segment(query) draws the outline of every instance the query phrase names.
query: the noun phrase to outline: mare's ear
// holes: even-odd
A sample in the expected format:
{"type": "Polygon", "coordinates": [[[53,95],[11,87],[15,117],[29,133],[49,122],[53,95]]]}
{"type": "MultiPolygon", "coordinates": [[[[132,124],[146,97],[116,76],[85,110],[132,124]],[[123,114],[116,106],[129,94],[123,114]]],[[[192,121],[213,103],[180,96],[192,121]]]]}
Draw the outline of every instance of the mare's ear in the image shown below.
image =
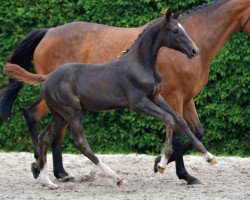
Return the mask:
{"type": "Polygon", "coordinates": [[[181,15],[182,11],[179,11],[172,16],[176,19],[181,15]]]}
{"type": "Polygon", "coordinates": [[[170,8],[166,11],[165,18],[168,23],[173,15],[172,9],[170,8]]]}

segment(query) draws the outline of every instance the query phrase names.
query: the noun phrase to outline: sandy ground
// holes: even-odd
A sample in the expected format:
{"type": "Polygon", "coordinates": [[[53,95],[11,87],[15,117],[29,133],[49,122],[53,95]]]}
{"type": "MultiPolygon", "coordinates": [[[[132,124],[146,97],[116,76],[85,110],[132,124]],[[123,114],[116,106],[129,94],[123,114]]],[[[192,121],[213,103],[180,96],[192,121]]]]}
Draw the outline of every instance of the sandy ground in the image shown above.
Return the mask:
{"type": "Polygon", "coordinates": [[[223,199],[228,200],[235,199],[239,200],[250,199],[250,158],[224,157],[219,157],[217,165],[209,165],[202,156],[186,156],[185,161],[188,172],[203,181],[204,185],[196,186],[187,186],[185,182],[178,179],[175,173],[175,165],[171,163],[164,174],[154,174],[152,169],[153,165],[154,157],[146,155],[98,155],[104,162],[121,175],[127,179],[128,183],[122,187],[118,187],[113,180],[105,177],[99,172],[98,168],[82,155],[64,155],[64,164],[67,171],[76,178],[76,182],[71,182],[65,183],[55,180],[52,171],[52,162],[51,155],[48,156],[48,165],[51,179],[61,188],[55,190],[51,190],[45,187],[40,186],[33,177],[30,168],[30,164],[34,161],[32,153],[0,153],[0,199],[23,199],[27,200],[36,199],[51,199],[55,200],[60,199],[66,200],[71,199],[75,200],[79,199],[88,200],[98,199],[111,200],[128,200],[132,199],[137,200],[161,200],[165,199],[172,200],[187,200],[191,199],[200,200],[211,200],[223,199]]]}

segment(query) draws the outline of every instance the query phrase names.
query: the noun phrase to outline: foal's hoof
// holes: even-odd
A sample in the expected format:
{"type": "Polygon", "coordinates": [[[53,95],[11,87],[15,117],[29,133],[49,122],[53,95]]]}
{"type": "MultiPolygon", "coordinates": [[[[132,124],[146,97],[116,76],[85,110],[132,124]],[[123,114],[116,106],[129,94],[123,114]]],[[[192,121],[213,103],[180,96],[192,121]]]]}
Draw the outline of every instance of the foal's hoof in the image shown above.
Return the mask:
{"type": "Polygon", "coordinates": [[[154,168],[154,173],[157,173],[158,171],[158,163],[160,162],[161,158],[161,156],[159,156],[155,159],[154,168]]]}
{"type": "Polygon", "coordinates": [[[128,182],[124,179],[122,179],[118,181],[117,184],[119,186],[121,186],[125,184],[126,183],[128,182]]]}
{"type": "Polygon", "coordinates": [[[59,186],[55,184],[52,184],[48,185],[48,188],[52,190],[58,189],[59,187],[59,186]]]}
{"type": "Polygon", "coordinates": [[[162,174],[163,174],[165,170],[166,169],[162,167],[158,165],[157,165],[157,171],[162,174]]]}
{"type": "Polygon", "coordinates": [[[212,165],[217,163],[218,162],[216,158],[215,157],[212,159],[206,161],[208,162],[212,165]]]}
{"type": "Polygon", "coordinates": [[[47,187],[52,190],[58,189],[60,187],[58,185],[53,183],[49,181],[50,182],[44,182],[42,181],[40,182],[41,186],[46,187],[47,187]]]}
{"type": "Polygon", "coordinates": [[[40,168],[37,162],[35,162],[31,164],[31,170],[35,179],[37,179],[40,173],[40,168]]]}
{"type": "Polygon", "coordinates": [[[215,157],[209,161],[208,162],[212,165],[216,164],[218,162],[216,158],[215,157]]]}

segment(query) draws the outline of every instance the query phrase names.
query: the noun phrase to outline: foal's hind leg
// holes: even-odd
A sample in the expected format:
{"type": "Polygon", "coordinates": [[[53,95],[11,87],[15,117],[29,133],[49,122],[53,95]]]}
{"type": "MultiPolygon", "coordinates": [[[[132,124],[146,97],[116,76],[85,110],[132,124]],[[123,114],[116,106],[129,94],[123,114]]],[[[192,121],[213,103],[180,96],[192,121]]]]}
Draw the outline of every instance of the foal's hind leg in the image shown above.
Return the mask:
{"type": "Polygon", "coordinates": [[[48,148],[53,141],[58,135],[63,127],[66,125],[66,121],[58,114],[54,113],[52,113],[52,122],[48,125],[43,133],[39,135],[39,147],[40,151],[38,160],[34,163],[32,163],[32,170],[34,177],[34,178],[38,178],[39,183],[52,189],[58,188],[56,187],[58,186],[54,184],[49,178],[49,177],[46,164],[47,160],[47,152],[48,148]]]}
{"type": "Polygon", "coordinates": [[[119,186],[125,183],[126,182],[122,177],[117,174],[110,168],[97,158],[95,154],[92,151],[83,132],[83,127],[81,119],[82,114],[82,110],[73,110],[69,111],[70,108],[66,108],[68,111],[67,118],[68,122],[73,134],[75,146],[100,169],[103,173],[105,175],[115,180],[119,186]]]}
{"type": "MultiPolygon", "coordinates": [[[[34,156],[37,160],[38,158],[39,153],[38,136],[39,133],[38,128],[38,124],[40,121],[49,111],[48,107],[46,103],[43,98],[42,98],[37,101],[31,105],[25,108],[24,108],[23,112],[26,120],[29,131],[32,141],[34,148],[35,155],[34,156]]],[[[62,158],[61,142],[63,138],[65,130],[63,129],[61,134],[62,138],[59,139],[52,143],[53,162],[54,170],[54,174],[56,178],[61,179],[64,181],[73,180],[73,177],[68,174],[63,167],[62,158]]]]}

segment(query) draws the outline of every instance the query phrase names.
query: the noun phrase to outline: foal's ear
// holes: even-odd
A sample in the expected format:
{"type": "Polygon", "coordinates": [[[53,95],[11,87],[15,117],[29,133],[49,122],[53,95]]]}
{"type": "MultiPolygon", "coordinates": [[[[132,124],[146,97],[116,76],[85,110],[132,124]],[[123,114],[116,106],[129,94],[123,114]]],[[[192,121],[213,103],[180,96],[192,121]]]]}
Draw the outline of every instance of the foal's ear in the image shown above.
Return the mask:
{"type": "Polygon", "coordinates": [[[172,9],[170,8],[166,11],[165,18],[168,22],[169,22],[171,18],[173,15],[172,9]]]}
{"type": "Polygon", "coordinates": [[[181,15],[182,11],[178,11],[177,13],[173,14],[173,17],[176,19],[181,15]]]}

